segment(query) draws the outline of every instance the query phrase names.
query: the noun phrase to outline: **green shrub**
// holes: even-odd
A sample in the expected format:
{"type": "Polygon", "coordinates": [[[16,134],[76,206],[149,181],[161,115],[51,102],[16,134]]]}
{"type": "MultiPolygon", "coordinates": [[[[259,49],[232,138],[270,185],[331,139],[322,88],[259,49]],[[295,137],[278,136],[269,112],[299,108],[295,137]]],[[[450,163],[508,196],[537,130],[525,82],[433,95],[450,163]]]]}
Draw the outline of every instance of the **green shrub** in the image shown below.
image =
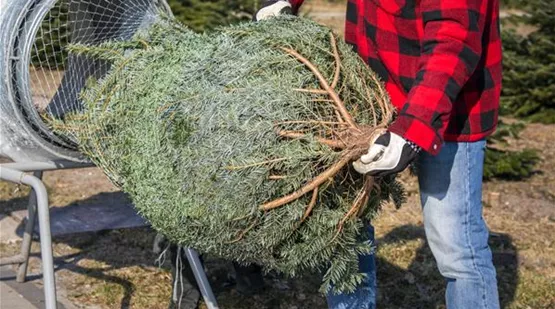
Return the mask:
{"type": "Polygon", "coordinates": [[[529,6],[524,15],[510,17],[505,23],[511,23],[515,26],[524,25],[536,27],[535,31],[525,36],[520,34],[512,27],[503,30],[504,66],[502,96],[502,113],[536,122],[547,123],[555,123],[555,17],[555,0],[534,0],[529,6]]]}
{"type": "Polygon", "coordinates": [[[31,63],[35,66],[53,70],[58,69],[63,69],[68,53],[64,48],[68,43],[69,30],[68,19],[68,1],[58,1],[45,16],[39,29],[36,35],[34,46],[31,52],[31,63]]]}
{"type": "Polygon", "coordinates": [[[501,6],[504,8],[522,8],[526,6],[528,2],[529,1],[521,0],[501,0],[501,6]]]}
{"type": "Polygon", "coordinates": [[[231,1],[227,0],[170,0],[168,2],[175,17],[180,21],[195,31],[203,31],[212,29],[217,26],[230,24],[251,19],[256,7],[256,0],[235,0],[231,1]]]}
{"type": "Polygon", "coordinates": [[[529,177],[533,174],[534,168],[540,159],[536,150],[529,149],[525,149],[521,151],[512,151],[506,149],[507,137],[518,138],[520,132],[524,127],[523,123],[508,124],[500,122],[497,130],[493,135],[489,137],[486,152],[484,170],[484,179],[488,180],[493,178],[511,180],[520,180],[529,177]]]}

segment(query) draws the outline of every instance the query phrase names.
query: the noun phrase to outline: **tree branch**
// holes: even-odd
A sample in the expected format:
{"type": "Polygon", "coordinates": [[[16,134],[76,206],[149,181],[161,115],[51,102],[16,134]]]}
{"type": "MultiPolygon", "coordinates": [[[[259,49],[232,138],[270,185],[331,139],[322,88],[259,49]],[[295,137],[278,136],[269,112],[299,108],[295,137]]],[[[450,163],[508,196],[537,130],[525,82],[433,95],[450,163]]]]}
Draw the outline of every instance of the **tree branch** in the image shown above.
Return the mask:
{"type": "Polygon", "coordinates": [[[313,190],[322,184],[330,178],[334,176],[347,164],[353,159],[353,152],[347,152],[342,155],[341,159],[334,164],[323,172],[314,178],[308,183],[304,186],[298,190],[290,194],[274,200],[259,206],[259,209],[266,211],[276,208],[291,202],[301,197],[307,193],[313,190]]]}
{"type": "MultiPolygon", "coordinates": [[[[326,145],[332,148],[339,149],[344,149],[347,147],[345,143],[341,141],[337,140],[326,139],[321,137],[314,137],[318,142],[326,145]]],[[[277,132],[279,136],[283,137],[292,138],[296,139],[306,137],[308,134],[302,132],[294,131],[280,130],[277,132]]]]}
{"type": "Polygon", "coordinates": [[[335,60],[335,67],[334,76],[331,84],[331,88],[335,90],[340,75],[341,61],[337,46],[337,43],[333,33],[330,32],[330,40],[335,60]]]}
{"type": "Polygon", "coordinates": [[[305,221],[308,216],[309,216],[317,201],[319,187],[317,187],[313,190],[313,194],[310,203],[309,203],[307,208],[305,211],[301,220],[301,223],[305,221]]]}
{"type": "Polygon", "coordinates": [[[308,67],[318,79],[322,87],[328,94],[333,100],[339,111],[344,120],[353,128],[358,129],[358,128],[349,112],[347,110],[343,102],[339,97],[336,92],[332,89],[323,76],[319,70],[307,59],[294,50],[287,48],[282,47],[281,49],[297,59],[308,67]]]}

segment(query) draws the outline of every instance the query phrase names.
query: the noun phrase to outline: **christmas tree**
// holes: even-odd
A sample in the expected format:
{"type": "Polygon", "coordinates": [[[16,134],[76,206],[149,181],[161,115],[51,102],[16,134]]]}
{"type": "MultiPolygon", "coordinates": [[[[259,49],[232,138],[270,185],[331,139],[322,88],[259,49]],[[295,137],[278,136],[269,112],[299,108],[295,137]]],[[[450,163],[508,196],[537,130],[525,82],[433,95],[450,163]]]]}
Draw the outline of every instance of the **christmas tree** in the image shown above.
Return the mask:
{"type": "Polygon", "coordinates": [[[87,108],[83,112],[53,123],[60,134],[68,135],[78,141],[82,151],[131,197],[138,210],[155,228],[174,242],[208,253],[245,263],[253,263],[291,275],[300,274],[308,270],[326,269],[323,290],[350,291],[365,277],[358,270],[358,254],[372,252],[372,245],[364,240],[364,222],[373,218],[382,203],[391,199],[398,205],[403,201],[403,188],[391,177],[377,179],[357,174],[351,167],[351,162],[367,151],[372,139],[385,130],[393,116],[393,108],[381,83],[358,55],[328,29],[309,20],[293,17],[283,17],[257,23],[248,23],[222,28],[211,34],[198,34],[172,20],[156,24],[130,41],[106,43],[99,46],[72,45],[71,52],[112,61],[111,72],[101,80],[91,80],[82,98],[87,108]]]}

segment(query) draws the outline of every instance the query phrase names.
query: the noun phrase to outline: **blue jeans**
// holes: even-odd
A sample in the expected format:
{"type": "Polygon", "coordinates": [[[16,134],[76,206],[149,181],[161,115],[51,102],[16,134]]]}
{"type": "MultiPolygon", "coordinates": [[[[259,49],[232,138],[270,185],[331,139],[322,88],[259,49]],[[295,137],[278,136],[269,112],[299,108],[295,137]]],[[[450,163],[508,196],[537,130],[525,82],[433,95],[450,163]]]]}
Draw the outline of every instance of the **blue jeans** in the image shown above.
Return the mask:
{"type": "MultiPolygon", "coordinates": [[[[434,156],[423,153],[417,163],[418,176],[426,237],[440,272],[447,281],[446,302],[448,309],[496,309],[500,308],[497,287],[496,274],[492,259],[492,254],[488,244],[488,231],[482,216],[482,179],[485,145],[485,141],[465,143],[447,142],[439,154],[434,156]]],[[[368,280],[351,294],[327,295],[328,307],[334,309],[376,309],[376,271],[374,258],[370,256],[361,256],[359,260],[361,271],[368,274],[368,280]]]]}

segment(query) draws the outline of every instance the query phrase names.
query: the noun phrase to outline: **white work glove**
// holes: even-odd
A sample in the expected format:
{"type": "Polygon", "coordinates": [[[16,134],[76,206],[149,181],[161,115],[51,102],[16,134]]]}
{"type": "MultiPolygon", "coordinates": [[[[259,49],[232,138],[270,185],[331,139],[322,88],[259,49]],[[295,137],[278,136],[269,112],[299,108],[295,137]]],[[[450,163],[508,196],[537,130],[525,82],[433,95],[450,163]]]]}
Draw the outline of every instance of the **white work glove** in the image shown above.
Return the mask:
{"type": "Polygon", "coordinates": [[[257,11],[254,15],[253,20],[258,21],[266,19],[271,17],[275,17],[284,14],[292,14],[292,7],[289,1],[283,0],[269,0],[267,1],[263,1],[261,9],[257,11]]]}
{"type": "Polygon", "coordinates": [[[360,159],[354,162],[353,166],[358,173],[380,177],[400,172],[406,168],[417,156],[420,151],[420,147],[396,134],[388,131],[379,136],[369,148],[367,154],[361,156],[360,159]]]}

